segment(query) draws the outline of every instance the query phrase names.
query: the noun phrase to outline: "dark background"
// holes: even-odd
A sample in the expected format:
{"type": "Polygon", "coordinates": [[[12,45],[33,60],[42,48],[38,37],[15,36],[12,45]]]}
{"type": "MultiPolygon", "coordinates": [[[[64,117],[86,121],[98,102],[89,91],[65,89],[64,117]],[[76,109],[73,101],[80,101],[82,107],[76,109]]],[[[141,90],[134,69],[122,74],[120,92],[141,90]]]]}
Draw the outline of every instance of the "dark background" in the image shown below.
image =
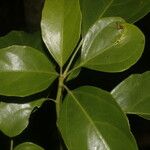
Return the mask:
{"type": "MultiPolygon", "coordinates": [[[[2,0],[0,2],[0,36],[2,36],[13,30],[23,30],[28,32],[32,32],[40,29],[40,22],[41,12],[44,0],[2,0]]],[[[68,86],[72,89],[82,85],[92,85],[110,91],[120,82],[131,74],[134,73],[142,73],[150,69],[150,47],[149,43],[150,39],[150,24],[149,22],[150,18],[150,14],[146,16],[138,22],[136,24],[144,33],[146,37],[146,45],[144,53],[140,60],[133,66],[128,70],[121,73],[105,73],[93,71],[86,69],[82,69],[80,76],[76,79],[68,83],[68,86]]],[[[22,142],[29,141],[33,142],[40,145],[46,149],[44,150],[59,150],[58,145],[58,141],[57,132],[55,124],[55,106],[53,102],[46,102],[40,109],[31,115],[30,119],[30,123],[27,129],[20,135],[14,138],[14,144],[16,145],[22,142]]],[[[150,122],[134,115],[130,115],[129,118],[131,126],[132,131],[137,141],[140,150],[150,150],[150,122]]],[[[10,145],[10,139],[0,132],[0,150],[8,150],[10,145]]]]}

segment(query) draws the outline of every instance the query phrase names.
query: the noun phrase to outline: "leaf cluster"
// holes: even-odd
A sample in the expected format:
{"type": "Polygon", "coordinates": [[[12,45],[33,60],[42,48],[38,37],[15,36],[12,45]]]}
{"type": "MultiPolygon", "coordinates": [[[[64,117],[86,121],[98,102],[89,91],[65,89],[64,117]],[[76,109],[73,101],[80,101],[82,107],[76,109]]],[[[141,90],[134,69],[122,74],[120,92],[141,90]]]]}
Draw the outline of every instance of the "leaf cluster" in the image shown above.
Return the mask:
{"type": "MultiPolygon", "coordinates": [[[[41,35],[39,32],[31,34],[23,32],[18,32],[14,31],[5,36],[0,38],[0,95],[16,98],[17,97],[24,101],[17,103],[13,101],[9,103],[4,100],[0,101],[0,130],[6,135],[12,138],[18,135],[27,127],[29,118],[34,109],[39,107],[46,101],[51,100],[55,102],[56,106],[57,120],[56,124],[66,145],[69,150],[121,150],[137,150],[138,148],[135,140],[130,130],[127,114],[135,114],[149,120],[150,118],[150,96],[149,92],[150,86],[150,72],[148,71],[140,75],[139,74],[133,75],[123,81],[110,92],[105,91],[99,88],[88,86],[78,87],[77,89],[71,90],[66,86],[68,81],[72,80],[78,76],[82,67],[93,70],[110,73],[121,72],[128,69],[138,61],[143,52],[145,44],[145,37],[140,29],[133,24],[147,14],[150,10],[150,0],[128,0],[124,1],[120,0],[46,0],[42,12],[41,27],[41,35]],[[28,97],[48,89],[57,78],[58,84],[56,99],[52,100],[50,95],[32,100],[26,102],[28,97]],[[43,45],[43,41],[46,47],[46,51],[43,45]]],[[[14,150],[44,150],[39,146],[29,142],[25,142],[15,147],[14,150]]],[[[11,150],[14,148],[11,144],[11,150]]]]}

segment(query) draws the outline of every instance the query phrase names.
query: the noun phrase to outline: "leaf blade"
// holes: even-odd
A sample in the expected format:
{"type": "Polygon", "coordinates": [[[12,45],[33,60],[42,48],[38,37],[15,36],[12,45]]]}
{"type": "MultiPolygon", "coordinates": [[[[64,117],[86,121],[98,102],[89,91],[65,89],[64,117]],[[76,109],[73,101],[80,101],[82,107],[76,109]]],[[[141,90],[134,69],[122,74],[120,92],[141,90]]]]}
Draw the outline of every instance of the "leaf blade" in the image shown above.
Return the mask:
{"type": "Polygon", "coordinates": [[[33,48],[26,46],[19,46],[15,45],[17,46],[11,46],[0,50],[0,83],[1,81],[0,88],[0,93],[1,95],[12,96],[17,96],[22,97],[37,93],[45,89],[56,79],[57,75],[56,71],[54,70],[53,66],[45,55],[33,48]]]}
{"type": "Polygon", "coordinates": [[[150,96],[149,92],[150,86],[150,73],[149,71],[142,74],[138,74],[132,75],[126,79],[113,89],[111,93],[112,94],[114,98],[123,110],[124,111],[129,114],[136,114],[145,118],[149,120],[150,116],[150,100],[149,102],[150,96]]]}
{"type": "Polygon", "coordinates": [[[50,0],[46,0],[45,3],[42,15],[42,20],[41,24],[42,34],[43,39],[49,51],[58,64],[62,67],[68,59],[71,54],[76,46],[77,43],[80,37],[81,15],[80,9],[79,2],[78,0],[66,1],[68,0],[61,0],[57,1],[53,0],[49,1],[50,0]]]}
{"type": "Polygon", "coordinates": [[[107,72],[118,72],[123,71],[127,69],[133,65],[139,59],[143,52],[145,43],[145,38],[143,34],[136,26],[126,23],[122,18],[114,17],[107,17],[109,18],[104,18],[97,21],[89,30],[84,39],[84,40],[81,53],[81,59],[80,66],[83,66],[90,69],[107,72]]]}
{"type": "Polygon", "coordinates": [[[90,149],[88,150],[103,148],[103,150],[114,149],[122,149],[124,144],[130,149],[137,149],[135,142],[132,136],[129,131],[128,123],[125,116],[108,92],[99,89],[94,87],[84,86],[69,92],[63,103],[62,109],[58,123],[58,126],[66,144],[69,150],[85,150],[90,149]],[[108,129],[111,132],[107,132],[108,129]],[[119,141],[116,142],[116,140],[121,140],[119,141]],[[121,141],[124,141],[123,144],[121,141]],[[109,112],[108,110],[109,107],[109,112]]]}
{"type": "Polygon", "coordinates": [[[43,148],[33,143],[29,142],[25,142],[25,143],[20,144],[13,149],[15,150],[45,150],[43,148]]]}
{"type": "Polygon", "coordinates": [[[28,33],[21,31],[12,31],[6,35],[2,37],[0,37],[0,49],[3,48],[14,45],[17,45],[28,46],[32,47],[41,51],[43,51],[43,45],[41,36],[39,32],[35,32],[31,34],[32,33],[28,33]]]}
{"type": "Polygon", "coordinates": [[[124,1],[116,0],[100,0],[102,1],[94,0],[80,0],[82,13],[83,19],[82,30],[83,28],[83,35],[85,35],[85,34],[88,30],[95,22],[97,20],[103,17],[112,17],[116,16],[124,18],[127,22],[132,23],[136,22],[150,12],[150,0],[145,1],[143,0],[128,0],[124,1]]]}
{"type": "Polygon", "coordinates": [[[34,108],[37,107],[39,108],[46,100],[47,99],[40,99],[32,102],[21,104],[14,103],[10,103],[0,102],[0,130],[6,135],[10,137],[14,137],[18,135],[28,126],[29,122],[29,118],[34,108]]]}

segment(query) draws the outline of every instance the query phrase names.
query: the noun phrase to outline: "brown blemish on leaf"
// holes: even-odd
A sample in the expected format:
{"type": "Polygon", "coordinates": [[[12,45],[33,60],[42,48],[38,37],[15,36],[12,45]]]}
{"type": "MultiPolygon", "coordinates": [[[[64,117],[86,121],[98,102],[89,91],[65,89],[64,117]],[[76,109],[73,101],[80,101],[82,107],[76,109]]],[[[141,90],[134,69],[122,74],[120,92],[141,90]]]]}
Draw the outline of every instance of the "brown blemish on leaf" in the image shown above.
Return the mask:
{"type": "Polygon", "coordinates": [[[118,22],[116,22],[117,28],[117,30],[124,29],[124,26],[122,25],[118,22]]]}

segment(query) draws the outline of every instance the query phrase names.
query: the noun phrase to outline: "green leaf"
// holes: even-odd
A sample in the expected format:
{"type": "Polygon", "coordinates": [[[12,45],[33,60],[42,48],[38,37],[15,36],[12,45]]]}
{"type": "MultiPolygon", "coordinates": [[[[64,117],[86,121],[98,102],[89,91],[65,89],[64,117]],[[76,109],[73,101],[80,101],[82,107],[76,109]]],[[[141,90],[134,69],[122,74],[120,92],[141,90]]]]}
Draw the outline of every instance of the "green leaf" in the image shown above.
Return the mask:
{"type": "Polygon", "coordinates": [[[109,150],[137,150],[137,146],[133,137],[129,130],[129,127],[127,119],[125,115],[112,97],[111,94],[95,87],[85,86],[86,87],[81,87],[72,91],[67,90],[69,93],[64,100],[59,119],[58,126],[67,147],[70,150],[92,150],[96,149],[109,150]]]}
{"type": "Polygon", "coordinates": [[[57,75],[52,65],[46,56],[37,50],[33,48],[25,46],[11,46],[6,48],[0,49],[0,95],[13,96],[18,96],[22,97],[37,93],[45,89],[56,79],[57,75]]]}
{"type": "Polygon", "coordinates": [[[111,93],[116,100],[117,102],[123,110],[124,111],[129,114],[135,114],[143,117],[150,120],[150,71],[149,71],[142,74],[138,74],[132,75],[126,79],[113,89],[111,93]]]}
{"type": "Polygon", "coordinates": [[[121,0],[80,0],[82,13],[82,21],[82,30],[84,35],[88,30],[95,22],[98,18],[107,17],[112,17],[116,16],[124,18],[127,22],[132,23],[136,22],[137,21],[143,17],[150,12],[150,0],[125,0],[127,1],[121,0]]]}
{"type": "Polygon", "coordinates": [[[140,57],[144,49],[145,39],[143,34],[136,26],[126,23],[123,19],[116,17],[107,17],[109,18],[104,18],[97,21],[89,30],[84,39],[81,54],[81,61],[80,66],[83,66],[90,69],[107,72],[118,72],[123,71],[127,69],[134,64],[135,64],[140,57]]]}
{"type": "Polygon", "coordinates": [[[16,146],[14,150],[45,150],[43,148],[37,145],[30,142],[26,142],[21,144],[20,143],[17,147],[16,146]]]}
{"type": "Polygon", "coordinates": [[[80,0],[46,0],[45,3],[42,15],[42,20],[41,24],[42,34],[43,39],[49,51],[59,65],[62,67],[64,64],[66,62],[76,46],[80,36],[81,16],[79,1],[80,0]]]}
{"type": "Polygon", "coordinates": [[[35,107],[40,107],[42,104],[46,99],[41,99],[31,102],[22,104],[12,103],[8,103],[0,102],[0,130],[6,135],[10,137],[13,137],[18,135],[28,126],[29,120],[30,115],[35,107]]]}
{"type": "Polygon", "coordinates": [[[21,31],[13,31],[11,32],[6,35],[2,37],[0,37],[0,49],[3,48],[10,46],[15,45],[29,46],[39,50],[43,51],[43,44],[41,36],[39,32],[37,32],[30,34],[32,33],[28,33],[21,31]]]}

